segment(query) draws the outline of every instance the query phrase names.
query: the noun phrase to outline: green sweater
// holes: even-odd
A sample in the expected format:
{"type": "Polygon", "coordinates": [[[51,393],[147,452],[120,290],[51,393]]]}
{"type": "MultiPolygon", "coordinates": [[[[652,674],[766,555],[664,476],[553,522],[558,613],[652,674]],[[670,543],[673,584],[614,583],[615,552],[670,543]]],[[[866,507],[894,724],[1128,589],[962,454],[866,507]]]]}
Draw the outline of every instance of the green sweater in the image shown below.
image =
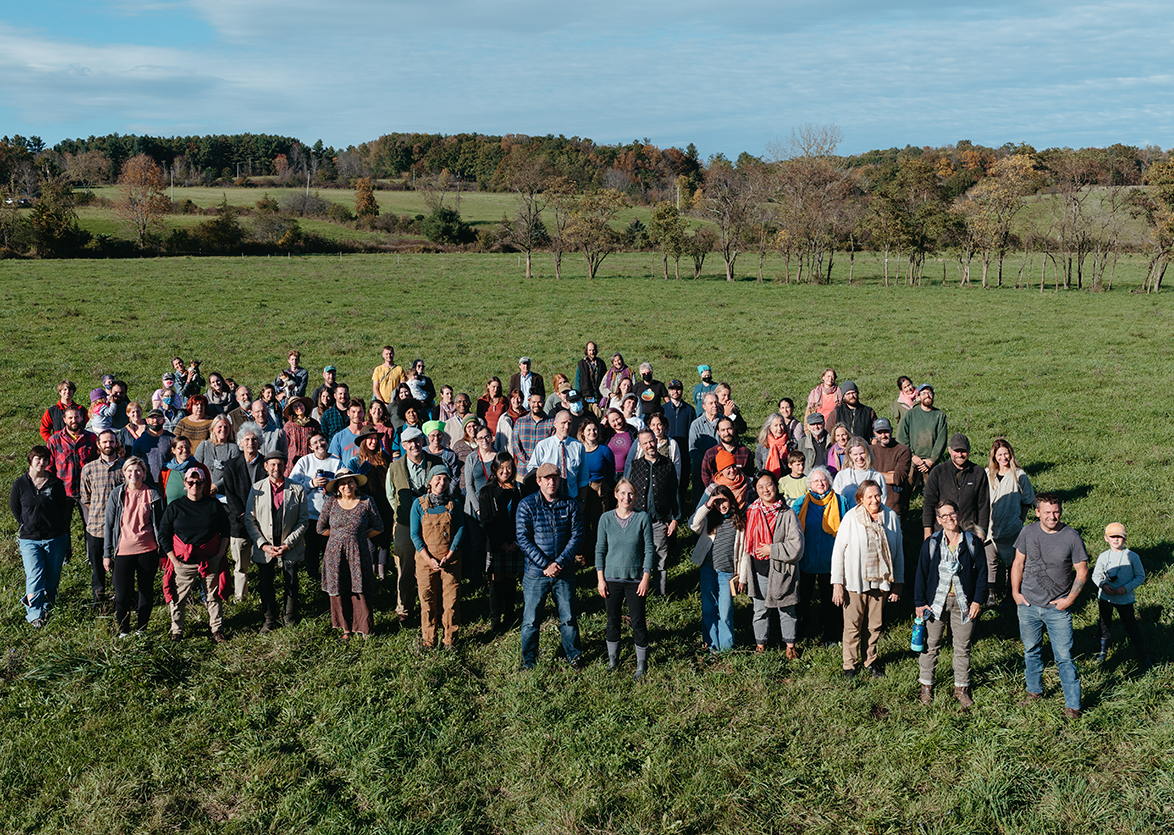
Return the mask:
{"type": "Polygon", "coordinates": [[[927,412],[918,404],[910,409],[901,420],[897,434],[897,441],[910,447],[913,454],[936,463],[943,458],[948,440],[947,418],[944,411],[934,408],[927,412]]]}
{"type": "Polygon", "coordinates": [[[652,522],[648,512],[634,511],[625,528],[621,526],[614,510],[603,514],[599,521],[596,547],[595,568],[603,572],[605,579],[626,580],[641,580],[644,574],[650,574],[654,563],[655,552],[653,543],[652,522]]]}

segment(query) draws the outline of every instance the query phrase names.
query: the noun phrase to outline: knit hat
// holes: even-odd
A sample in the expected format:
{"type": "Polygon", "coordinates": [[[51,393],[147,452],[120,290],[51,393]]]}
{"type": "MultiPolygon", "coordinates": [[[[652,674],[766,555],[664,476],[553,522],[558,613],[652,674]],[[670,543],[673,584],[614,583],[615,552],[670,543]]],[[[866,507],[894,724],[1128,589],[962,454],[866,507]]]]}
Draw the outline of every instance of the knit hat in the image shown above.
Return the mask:
{"type": "Polygon", "coordinates": [[[841,387],[842,393],[846,394],[846,393],[850,391],[858,393],[858,389],[856,385],[853,381],[846,381],[841,387]]]}
{"type": "Polygon", "coordinates": [[[428,481],[430,482],[434,477],[442,475],[449,478],[452,476],[451,472],[446,465],[441,464],[439,465],[435,465],[428,471],[428,481]]]}
{"type": "Polygon", "coordinates": [[[720,449],[715,458],[715,463],[717,471],[721,471],[731,466],[736,466],[736,458],[733,453],[724,449],[720,449]]]}
{"type": "Polygon", "coordinates": [[[431,420],[424,423],[421,429],[426,437],[434,431],[445,432],[445,424],[443,421],[435,420],[431,420]]]}

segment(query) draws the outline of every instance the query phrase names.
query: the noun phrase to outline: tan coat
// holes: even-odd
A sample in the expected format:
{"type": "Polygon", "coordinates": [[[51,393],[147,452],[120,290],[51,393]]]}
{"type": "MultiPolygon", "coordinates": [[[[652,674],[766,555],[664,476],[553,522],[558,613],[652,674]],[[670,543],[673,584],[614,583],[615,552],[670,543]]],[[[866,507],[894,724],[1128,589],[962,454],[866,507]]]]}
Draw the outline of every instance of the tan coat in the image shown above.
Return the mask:
{"type": "Polygon", "coordinates": [[[244,519],[246,530],[254,546],[252,561],[258,563],[266,563],[274,560],[262,548],[266,545],[288,545],[289,549],[282,558],[283,562],[298,563],[304,559],[305,536],[309,523],[309,507],[303,487],[286,479],[282,506],[279,511],[281,539],[278,543],[271,540],[274,525],[272,489],[271,482],[267,478],[254,484],[249,494],[244,519]]]}

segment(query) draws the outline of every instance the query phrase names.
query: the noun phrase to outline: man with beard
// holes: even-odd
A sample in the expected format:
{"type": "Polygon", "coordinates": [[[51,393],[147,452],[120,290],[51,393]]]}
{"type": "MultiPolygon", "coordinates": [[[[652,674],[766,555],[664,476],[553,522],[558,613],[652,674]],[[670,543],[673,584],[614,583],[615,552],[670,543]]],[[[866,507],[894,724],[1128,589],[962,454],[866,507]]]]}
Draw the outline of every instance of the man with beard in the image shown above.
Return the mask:
{"type": "Polygon", "coordinates": [[[734,422],[731,418],[723,416],[717,420],[717,432],[718,444],[705,453],[701,467],[701,482],[706,488],[710,485],[718,471],[716,460],[718,453],[724,450],[732,454],[737,467],[748,480],[753,478],[754,462],[752,451],[738,442],[734,422]]]}
{"type": "Polygon", "coordinates": [[[634,510],[647,512],[652,520],[653,543],[656,554],[656,561],[652,575],[651,588],[662,597],[667,593],[667,566],[669,554],[669,544],[676,532],[680,510],[678,503],[676,472],[671,460],[659,454],[655,436],[651,430],[643,430],[638,434],[641,456],[630,460],[631,465],[629,475],[635,495],[634,510]]]}
{"type": "Polygon", "coordinates": [[[574,382],[574,389],[582,393],[585,410],[590,411],[598,417],[602,416],[599,405],[600,387],[607,370],[605,363],[598,357],[598,348],[596,343],[588,342],[585,347],[583,358],[578,361],[574,382]]]}
{"type": "Polygon", "coordinates": [[[106,595],[106,571],[103,561],[105,542],[105,511],[107,499],[115,487],[123,482],[122,466],[124,460],[118,455],[119,449],[116,433],[111,429],[105,429],[97,435],[98,457],[82,467],[80,479],[80,501],[85,521],[85,540],[87,557],[91,567],[91,587],[94,604],[102,604],[106,595]]]}
{"type": "Polygon", "coordinates": [[[848,428],[851,436],[869,439],[876,417],[874,410],[859,401],[858,389],[855,383],[847,380],[841,387],[843,400],[834,411],[833,426],[842,423],[848,428]]]}
{"type": "Polygon", "coordinates": [[[911,452],[908,447],[893,440],[890,420],[880,417],[873,424],[874,437],[871,447],[874,468],[884,476],[887,489],[885,499],[887,506],[903,515],[908,512],[910,495],[908,480],[911,464],[911,452]]]}
{"type": "Polygon", "coordinates": [[[810,414],[807,418],[808,429],[801,450],[806,458],[805,473],[810,473],[814,466],[827,466],[827,452],[832,440],[826,431],[824,417],[819,411],[810,414]]]}
{"type": "MultiPolygon", "coordinates": [[[[682,456],[687,456],[689,452],[688,440],[691,426],[697,416],[694,407],[682,399],[683,386],[680,380],[674,378],[668,385],[669,398],[664,404],[664,413],[667,425],[667,433],[677,444],[682,456]]],[[[685,509],[688,505],[689,486],[691,481],[692,468],[690,460],[683,460],[678,487],[678,500],[680,508],[685,509]]]]}
{"type": "Polygon", "coordinates": [[[537,444],[549,436],[553,430],[553,424],[547,417],[543,409],[543,397],[537,393],[532,393],[527,401],[528,413],[518,418],[513,427],[511,438],[511,453],[514,457],[518,473],[523,477],[531,468],[527,465],[537,444]]]}
{"type": "Polygon", "coordinates": [[[151,409],[144,418],[148,429],[133,443],[132,454],[146,462],[148,476],[152,485],[157,487],[160,483],[161,471],[170,451],[173,434],[164,429],[164,415],[161,409],[151,409]]]}

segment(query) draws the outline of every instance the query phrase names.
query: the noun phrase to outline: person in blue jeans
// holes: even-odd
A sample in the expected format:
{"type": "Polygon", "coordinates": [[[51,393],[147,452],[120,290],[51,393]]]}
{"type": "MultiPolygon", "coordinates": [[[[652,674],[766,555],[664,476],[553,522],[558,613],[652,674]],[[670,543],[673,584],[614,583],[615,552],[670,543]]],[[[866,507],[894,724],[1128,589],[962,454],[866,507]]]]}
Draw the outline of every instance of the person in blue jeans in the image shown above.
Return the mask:
{"type": "Polygon", "coordinates": [[[584,669],[577,622],[573,608],[575,556],[580,549],[583,536],[583,519],[578,500],[560,493],[561,480],[557,466],[547,463],[536,468],[538,491],[519,502],[516,515],[517,543],[525,558],[523,581],[524,614],[521,632],[522,670],[530,670],[537,662],[539,649],[538,614],[547,594],[553,597],[558,613],[563,650],[569,664],[577,671],[584,669]]]}
{"type": "Polygon", "coordinates": [[[26,619],[35,629],[45,625],[51,607],[55,604],[64,560],[68,551],[73,502],[66,494],[64,484],[49,468],[51,453],[45,445],[36,445],[27,453],[28,471],[14,482],[10,495],[10,509],[18,525],[18,542],[26,578],[26,594],[22,602],[26,609],[26,619]]]}
{"type": "Polygon", "coordinates": [[[1015,558],[1011,571],[1011,592],[1016,604],[1021,636],[1024,646],[1026,690],[1025,702],[1035,702],[1043,697],[1041,648],[1045,627],[1051,642],[1065,699],[1064,715],[1071,720],[1081,716],[1081,685],[1072,653],[1073,632],[1071,610],[1089,576],[1087,553],[1079,534],[1061,522],[1062,506],[1059,497],[1052,493],[1038,493],[1035,504],[1038,521],[1022,529],[1015,543],[1015,558]]]}
{"type": "Polygon", "coordinates": [[[733,590],[731,585],[735,575],[737,557],[744,549],[745,521],[732,491],[724,485],[718,485],[696,510],[690,523],[691,528],[699,535],[691,560],[700,567],[700,588],[703,642],[706,648],[715,653],[730,650],[734,645],[733,616],[733,590]]]}

